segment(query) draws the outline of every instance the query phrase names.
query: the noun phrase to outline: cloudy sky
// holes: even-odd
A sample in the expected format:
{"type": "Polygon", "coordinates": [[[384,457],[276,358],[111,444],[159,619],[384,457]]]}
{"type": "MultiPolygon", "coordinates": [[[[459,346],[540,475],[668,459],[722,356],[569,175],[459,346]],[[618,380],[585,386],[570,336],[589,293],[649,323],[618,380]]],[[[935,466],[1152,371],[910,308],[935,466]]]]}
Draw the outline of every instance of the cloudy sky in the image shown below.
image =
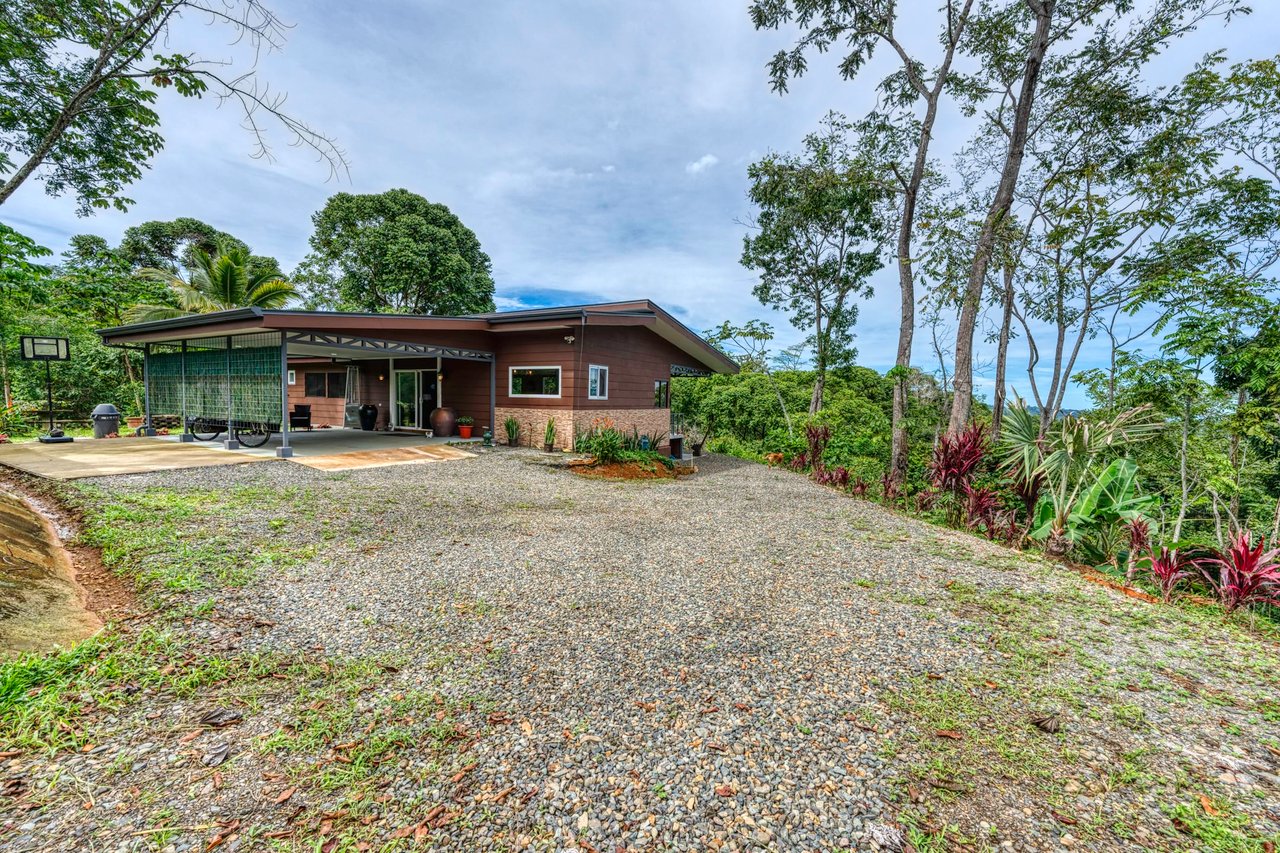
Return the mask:
{"type": "MultiPolygon", "coordinates": [[[[278,135],[275,163],[250,159],[252,146],[234,110],[165,94],[160,103],[167,146],[130,194],[137,202],[128,214],[105,213],[77,220],[73,199],[49,199],[37,183],[26,184],[3,208],[4,221],[59,252],[73,233],[92,232],[116,241],[126,227],[146,220],[193,216],[236,235],[289,268],[306,253],[312,215],[334,191],[375,192],[402,186],[451,207],[479,236],[494,265],[500,307],[649,297],[698,329],[759,316],[772,321],[784,346],[802,337],[784,318],[762,309],[752,296],[753,275],[738,264],[744,227],[747,165],[769,150],[793,150],[829,109],[859,116],[874,106],[874,83],[889,66],[884,56],[853,84],[840,80],[830,59],[818,59],[785,97],[771,93],[765,71],[767,57],[790,42],[787,33],[754,31],[743,0],[650,0],[634,3],[400,0],[356,4],[329,0],[276,0],[270,4],[293,26],[284,51],[261,58],[260,77],[289,94],[288,111],[338,139],[352,160],[350,178],[326,183],[327,171],[278,135]]],[[[1215,23],[1164,56],[1152,74],[1173,81],[1209,50],[1225,48],[1233,59],[1269,55],[1280,30],[1280,4],[1265,1],[1255,15],[1224,29],[1215,23]]],[[[892,365],[898,322],[896,278],[882,270],[858,325],[859,362],[882,371],[892,365]]],[[[174,33],[172,48],[245,65],[244,49],[230,45],[228,32],[190,19],[174,33]]],[[[930,56],[938,0],[904,0],[908,45],[930,56]]],[[[962,116],[945,114],[935,149],[940,156],[956,149],[972,130],[962,116]]],[[[920,334],[915,362],[928,370],[937,364],[920,334]]],[[[1020,346],[1012,364],[1015,383],[1024,378],[1020,346]]]]}

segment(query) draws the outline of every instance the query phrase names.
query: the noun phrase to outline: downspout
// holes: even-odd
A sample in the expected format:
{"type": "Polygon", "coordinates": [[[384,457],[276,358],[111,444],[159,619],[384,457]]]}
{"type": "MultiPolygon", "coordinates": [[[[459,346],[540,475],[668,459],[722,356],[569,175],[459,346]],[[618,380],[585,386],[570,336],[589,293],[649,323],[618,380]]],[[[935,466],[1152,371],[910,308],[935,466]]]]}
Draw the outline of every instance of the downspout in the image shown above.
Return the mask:
{"type": "Polygon", "coordinates": [[[579,385],[582,379],[581,367],[585,346],[585,332],[587,324],[587,313],[585,309],[580,309],[580,329],[574,374],[574,380],[573,393],[570,399],[570,448],[576,447],[576,419],[579,385]]]}

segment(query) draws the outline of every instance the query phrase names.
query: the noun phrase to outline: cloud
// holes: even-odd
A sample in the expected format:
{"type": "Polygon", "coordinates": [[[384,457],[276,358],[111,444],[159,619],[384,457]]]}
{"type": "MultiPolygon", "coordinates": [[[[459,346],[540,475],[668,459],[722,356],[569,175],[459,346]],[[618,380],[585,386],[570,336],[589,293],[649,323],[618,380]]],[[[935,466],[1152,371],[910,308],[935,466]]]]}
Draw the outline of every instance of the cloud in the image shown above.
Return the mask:
{"type": "MultiPolygon", "coordinates": [[[[501,308],[645,297],[654,299],[697,330],[759,317],[774,325],[779,349],[805,337],[784,315],[764,308],[751,293],[757,277],[739,264],[748,206],[746,165],[766,151],[794,151],[833,106],[855,119],[876,107],[877,65],[852,85],[839,77],[839,53],[812,56],[808,72],[781,98],[768,86],[767,63],[795,34],[756,31],[741,3],[532,4],[511,0],[455,4],[398,0],[373,5],[314,0],[291,5],[292,28],[283,51],[264,56],[259,73],[276,90],[288,92],[289,113],[334,136],[351,155],[351,181],[327,183],[326,170],[272,127],[277,162],[253,161],[236,111],[163,91],[157,103],[166,146],[127,194],[138,201],[130,212],[105,211],[78,220],[73,198],[48,198],[40,181],[29,181],[0,210],[0,218],[60,253],[73,233],[96,233],[116,242],[127,227],[152,219],[193,216],[238,236],[290,269],[307,253],[313,214],[335,192],[374,193],[401,186],[447,206],[476,232],[492,261],[501,308]]],[[[1229,42],[1231,59],[1263,55],[1280,21],[1280,4],[1259,4],[1247,27],[1207,28],[1160,58],[1162,81],[1174,80],[1206,52],[1229,42]]],[[[892,365],[900,315],[897,278],[889,263],[874,276],[876,296],[862,305],[856,330],[860,362],[882,370],[892,365]]],[[[193,19],[175,29],[173,51],[234,58],[241,71],[253,60],[225,44],[227,32],[193,19]]],[[[972,123],[951,106],[940,116],[933,151],[942,163],[968,138],[972,123]]],[[[903,21],[903,37],[925,49],[935,42],[937,18],[931,15],[903,21]]],[[[917,331],[914,362],[928,371],[937,369],[928,328],[917,331]]],[[[1105,363],[1104,340],[1087,341],[1078,369],[1105,363]]],[[[1025,386],[1025,343],[1018,337],[1009,373],[1025,386]]],[[[993,349],[981,335],[977,364],[989,363],[993,349]]]]}
{"type": "Polygon", "coordinates": [[[719,158],[713,154],[707,153],[697,160],[689,163],[685,167],[685,171],[689,174],[694,175],[699,174],[713,167],[719,162],[719,158]]]}

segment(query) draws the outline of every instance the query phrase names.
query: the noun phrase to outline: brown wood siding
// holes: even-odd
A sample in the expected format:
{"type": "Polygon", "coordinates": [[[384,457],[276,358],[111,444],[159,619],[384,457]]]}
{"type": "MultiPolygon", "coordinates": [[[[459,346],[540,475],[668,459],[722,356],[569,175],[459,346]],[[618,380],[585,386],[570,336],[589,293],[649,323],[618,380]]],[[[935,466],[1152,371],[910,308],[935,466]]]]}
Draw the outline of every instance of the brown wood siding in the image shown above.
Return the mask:
{"type": "MultiPolygon", "coordinates": [[[[308,404],[312,405],[311,418],[313,428],[326,424],[334,427],[342,427],[344,423],[345,398],[310,397],[305,394],[306,373],[346,372],[348,364],[338,363],[290,360],[289,369],[296,371],[296,383],[288,387],[288,397],[291,409],[298,404],[308,404]]],[[[378,429],[383,428],[389,411],[389,386],[387,378],[387,362],[378,360],[362,361],[356,364],[360,371],[357,400],[359,404],[372,403],[379,408],[378,429]],[[378,380],[379,375],[384,377],[383,381],[378,380]]]]}
{"type": "Polygon", "coordinates": [[[575,380],[575,366],[578,349],[576,342],[581,339],[577,327],[537,331],[503,333],[495,334],[497,357],[497,404],[504,407],[540,409],[571,408],[573,403],[572,390],[575,380]],[[536,367],[557,366],[561,368],[561,394],[559,398],[534,397],[512,397],[509,393],[509,369],[513,367],[536,367]],[[565,336],[575,336],[575,344],[566,343],[565,336]]]}
{"type": "Polygon", "coordinates": [[[654,407],[654,382],[660,380],[669,380],[671,364],[687,364],[690,360],[687,354],[647,329],[627,327],[587,325],[582,360],[582,377],[575,387],[575,409],[625,409],[654,407]],[[588,398],[589,368],[591,364],[606,366],[609,370],[608,400],[593,400],[588,398]]]}

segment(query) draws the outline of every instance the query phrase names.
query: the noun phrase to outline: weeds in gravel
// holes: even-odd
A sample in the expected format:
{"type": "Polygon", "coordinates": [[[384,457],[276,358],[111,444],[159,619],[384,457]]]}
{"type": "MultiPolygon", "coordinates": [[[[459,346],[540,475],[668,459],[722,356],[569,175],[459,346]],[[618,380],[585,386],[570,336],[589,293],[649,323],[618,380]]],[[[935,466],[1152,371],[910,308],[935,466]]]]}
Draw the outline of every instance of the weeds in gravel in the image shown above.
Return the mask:
{"type": "Polygon", "coordinates": [[[1164,808],[1176,830],[1199,842],[1200,849],[1209,853],[1263,853],[1274,849],[1280,842],[1280,835],[1261,837],[1253,830],[1248,816],[1232,811],[1229,805],[1220,801],[1194,803],[1180,803],[1164,808]]]}
{"type": "Polygon", "coordinates": [[[309,491],[297,489],[276,490],[251,486],[219,491],[152,488],[138,492],[107,495],[85,486],[81,501],[85,511],[84,542],[100,549],[105,566],[134,577],[142,589],[190,593],[214,587],[245,586],[259,570],[290,565],[313,556],[317,548],[303,534],[280,538],[271,513],[287,506],[294,525],[297,518],[315,518],[316,499],[309,491]]]}
{"type": "Polygon", "coordinates": [[[10,748],[59,749],[81,748],[94,740],[98,715],[108,714],[161,693],[181,698],[194,696],[213,684],[232,685],[238,681],[250,683],[274,670],[280,662],[267,655],[199,656],[195,644],[162,629],[148,628],[135,635],[107,634],[87,640],[71,650],[47,655],[27,655],[0,664],[0,741],[10,748]]]}

